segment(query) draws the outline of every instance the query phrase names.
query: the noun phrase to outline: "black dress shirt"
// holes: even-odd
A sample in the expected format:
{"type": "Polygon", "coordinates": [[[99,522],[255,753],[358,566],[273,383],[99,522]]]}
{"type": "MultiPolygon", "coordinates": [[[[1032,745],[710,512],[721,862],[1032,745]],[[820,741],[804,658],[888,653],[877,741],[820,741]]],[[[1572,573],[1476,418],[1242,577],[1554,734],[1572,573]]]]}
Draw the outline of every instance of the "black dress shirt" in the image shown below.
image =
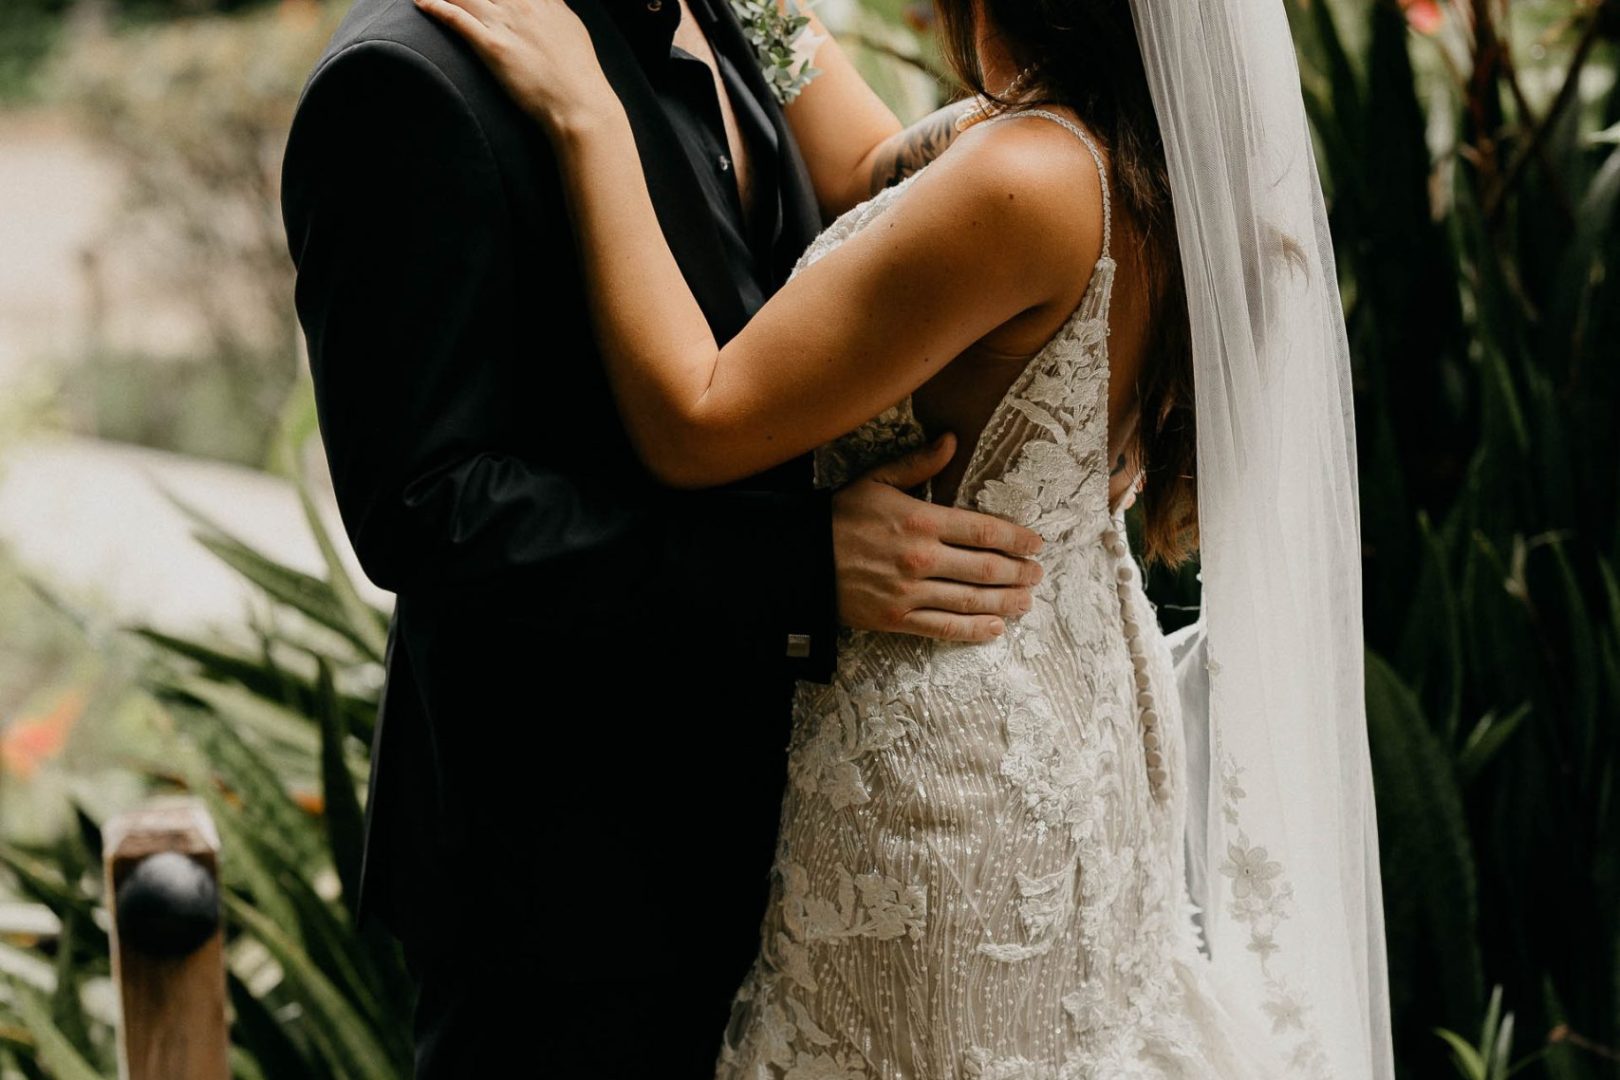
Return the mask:
{"type": "Polygon", "coordinates": [[[752,175],[753,214],[744,213],[721,108],[709,66],[673,42],[682,14],[678,0],[607,0],[608,8],[631,43],[666,116],[688,158],[707,202],[711,206],[728,268],[748,316],[752,317],[781,283],[769,255],[781,232],[783,211],[777,161],[781,147],[771,121],[735,63],[715,41],[722,26],[711,0],[689,0],[691,10],[707,40],[749,153],[752,175]]]}

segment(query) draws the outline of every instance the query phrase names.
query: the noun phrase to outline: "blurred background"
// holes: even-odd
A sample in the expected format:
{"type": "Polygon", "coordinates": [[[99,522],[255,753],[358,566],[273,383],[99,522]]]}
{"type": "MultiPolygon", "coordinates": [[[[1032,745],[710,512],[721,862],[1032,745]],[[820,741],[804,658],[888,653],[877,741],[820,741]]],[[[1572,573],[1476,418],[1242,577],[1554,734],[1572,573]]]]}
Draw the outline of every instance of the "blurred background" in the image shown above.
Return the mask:
{"type": "MultiPolygon", "coordinates": [[[[360,847],[360,810],[391,598],[364,580],[340,530],[320,450],[276,195],[280,156],[299,89],[346,5],[339,0],[0,0],[0,1080],[112,1076],[116,1068],[100,831],[111,815],[164,791],[204,798],[220,830],[233,1072],[238,1078],[389,1078],[409,1075],[409,1002],[393,943],[354,931],[349,906],[360,847]]],[[[1620,228],[1619,0],[1284,0],[1294,24],[1355,358],[1365,561],[1369,720],[1379,801],[1391,974],[1402,1077],[1620,1078],[1620,228]]],[[[929,5],[901,0],[823,0],[817,9],[903,118],[914,119],[953,95],[930,39],[929,5]]],[[[1192,569],[1151,579],[1169,630],[1197,604],[1192,569]]],[[[500,948],[498,927],[474,947],[500,948]]]]}

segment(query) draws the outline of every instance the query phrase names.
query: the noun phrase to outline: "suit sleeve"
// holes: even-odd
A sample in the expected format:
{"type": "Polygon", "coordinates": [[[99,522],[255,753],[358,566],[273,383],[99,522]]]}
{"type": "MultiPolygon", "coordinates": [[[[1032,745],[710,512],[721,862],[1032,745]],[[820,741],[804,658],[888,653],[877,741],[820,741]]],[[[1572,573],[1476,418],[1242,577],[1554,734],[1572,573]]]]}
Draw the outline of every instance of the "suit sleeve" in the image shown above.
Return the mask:
{"type": "MultiPolygon", "coordinates": [[[[488,365],[511,362],[502,328],[529,303],[515,294],[509,209],[502,178],[475,115],[441,69],[404,45],[370,40],[339,53],[320,69],[300,101],[283,168],[282,207],[297,276],[296,306],[308,345],[319,423],[345,530],[369,579],[395,593],[432,594],[572,632],[622,633],[630,656],[673,635],[703,635],[720,660],[779,667],[784,676],[826,682],[834,669],[837,626],[829,492],[674,491],[634,477],[620,480],[563,471],[500,446],[492,428],[513,407],[488,365]]],[[[535,361],[546,365],[597,364],[596,355],[563,355],[560,347],[535,361]]],[[[575,274],[573,243],[561,232],[566,249],[542,255],[575,274]]],[[[537,419],[567,403],[535,402],[537,419]]]]}

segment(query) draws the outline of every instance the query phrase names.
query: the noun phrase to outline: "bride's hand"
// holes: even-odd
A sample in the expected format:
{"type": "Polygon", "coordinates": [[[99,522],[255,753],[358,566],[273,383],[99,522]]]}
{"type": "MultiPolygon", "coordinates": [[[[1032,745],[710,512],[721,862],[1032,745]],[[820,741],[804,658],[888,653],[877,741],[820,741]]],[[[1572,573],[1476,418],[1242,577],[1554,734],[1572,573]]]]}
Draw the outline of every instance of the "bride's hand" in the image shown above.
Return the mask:
{"type": "Polygon", "coordinates": [[[537,118],[555,137],[588,127],[621,107],[601,68],[584,23],[561,0],[413,0],[418,8],[463,36],[523,108],[537,118]]]}

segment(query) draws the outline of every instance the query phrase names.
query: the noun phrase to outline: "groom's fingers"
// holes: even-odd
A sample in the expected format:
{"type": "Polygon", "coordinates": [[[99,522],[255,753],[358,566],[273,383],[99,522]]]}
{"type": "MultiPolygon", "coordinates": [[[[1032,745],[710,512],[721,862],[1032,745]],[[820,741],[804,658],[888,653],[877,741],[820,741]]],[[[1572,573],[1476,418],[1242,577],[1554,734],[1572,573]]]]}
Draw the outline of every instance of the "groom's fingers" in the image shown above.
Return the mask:
{"type": "Polygon", "coordinates": [[[964,585],[953,581],[928,581],[919,583],[911,595],[914,609],[930,609],[964,615],[993,615],[1007,617],[1015,617],[1028,612],[1033,603],[1031,590],[1025,587],[1005,586],[1000,587],[964,585]]]}
{"type": "Polygon", "coordinates": [[[414,0],[415,5],[422,11],[454,30],[474,44],[478,44],[487,33],[485,25],[465,8],[447,0],[414,0]]]}
{"type": "Polygon", "coordinates": [[[1000,551],[1012,555],[1028,556],[1038,553],[1043,545],[1043,538],[1034,531],[993,516],[958,508],[950,507],[940,509],[939,538],[947,544],[1000,551]]]}
{"type": "Polygon", "coordinates": [[[1003,586],[1033,586],[1043,578],[1044,571],[1040,564],[1030,559],[1008,557],[996,551],[977,550],[940,544],[927,569],[926,577],[976,585],[1003,586]]]}
{"type": "Polygon", "coordinates": [[[903,632],[949,641],[969,643],[980,643],[992,640],[1005,632],[1005,620],[995,616],[966,616],[944,611],[921,609],[909,614],[899,629],[903,632]]]}
{"type": "Polygon", "coordinates": [[[441,1],[465,11],[486,26],[492,23],[492,16],[495,11],[495,6],[488,0],[443,0],[441,1]]]}

